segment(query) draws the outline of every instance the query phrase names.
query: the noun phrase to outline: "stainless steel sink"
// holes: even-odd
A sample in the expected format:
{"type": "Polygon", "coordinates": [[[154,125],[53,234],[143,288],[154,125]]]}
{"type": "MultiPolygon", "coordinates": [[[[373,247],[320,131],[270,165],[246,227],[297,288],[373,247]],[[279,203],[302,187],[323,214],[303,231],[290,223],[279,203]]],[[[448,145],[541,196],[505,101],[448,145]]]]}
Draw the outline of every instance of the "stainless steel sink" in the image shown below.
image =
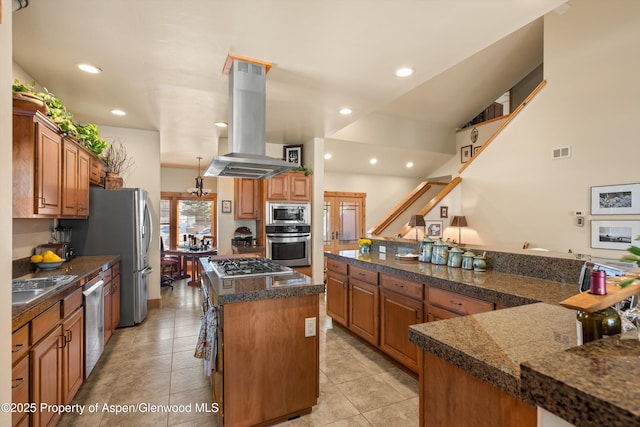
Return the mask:
{"type": "Polygon", "coordinates": [[[18,305],[27,304],[46,294],[55,290],[73,281],[78,275],[55,275],[57,276],[37,277],[39,278],[29,277],[21,277],[12,281],[12,305],[18,305]]]}

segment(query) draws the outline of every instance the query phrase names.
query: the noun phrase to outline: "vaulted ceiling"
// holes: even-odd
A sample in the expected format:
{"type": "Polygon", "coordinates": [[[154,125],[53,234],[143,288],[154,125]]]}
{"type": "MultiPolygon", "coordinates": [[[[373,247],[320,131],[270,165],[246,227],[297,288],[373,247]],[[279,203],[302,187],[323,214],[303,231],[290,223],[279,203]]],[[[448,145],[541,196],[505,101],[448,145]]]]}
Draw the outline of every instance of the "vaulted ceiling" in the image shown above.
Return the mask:
{"type": "Polygon", "coordinates": [[[218,140],[227,136],[213,124],[228,118],[228,76],[221,71],[229,52],[274,63],[267,77],[267,143],[300,144],[315,137],[326,138],[326,149],[334,156],[325,162],[325,170],[372,173],[368,157],[380,158],[376,172],[390,175],[424,177],[455,152],[455,131],[542,62],[542,16],[562,4],[564,0],[327,0],[320,2],[281,0],[109,0],[30,0],[28,8],[13,13],[13,58],[22,69],[63,101],[79,120],[111,126],[160,131],[161,139],[161,161],[164,166],[195,167],[197,155],[207,164],[218,152],[218,140]],[[103,69],[102,74],[92,75],[77,71],[76,63],[91,63],[103,69]],[[394,76],[394,69],[403,66],[415,68],[415,75],[402,79],[394,76]],[[124,117],[113,116],[110,112],[114,107],[128,112],[124,117]],[[354,111],[350,116],[340,115],[338,111],[346,105],[354,111]],[[409,159],[416,164],[410,171],[403,166],[409,159]]]}

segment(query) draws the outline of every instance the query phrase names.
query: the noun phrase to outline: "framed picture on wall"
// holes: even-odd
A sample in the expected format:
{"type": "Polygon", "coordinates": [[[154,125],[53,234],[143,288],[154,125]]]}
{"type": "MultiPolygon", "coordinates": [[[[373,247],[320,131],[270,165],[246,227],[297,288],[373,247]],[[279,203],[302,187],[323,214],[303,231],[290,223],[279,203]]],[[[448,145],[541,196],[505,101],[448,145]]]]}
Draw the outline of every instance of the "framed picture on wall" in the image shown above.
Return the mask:
{"type": "Polygon", "coordinates": [[[472,154],[472,145],[469,145],[461,147],[461,163],[465,163],[471,158],[472,154]]]}
{"type": "Polygon", "coordinates": [[[426,235],[433,239],[442,237],[443,227],[443,221],[440,221],[436,220],[434,221],[425,221],[425,225],[426,235]]]}
{"type": "Polygon", "coordinates": [[[292,145],[290,146],[284,146],[284,160],[288,162],[296,164],[298,166],[303,166],[302,151],[302,145],[292,145]]]}
{"type": "Polygon", "coordinates": [[[222,213],[231,213],[232,211],[232,204],[231,200],[222,200],[221,203],[221,209],[222,213]]]}
{"type": "Polygon", "coordinates": [[[611,215],[616,214],[640,214],[640,184],[622,184],[624,185],[598,186],[591,187],[591,215],[607,214],[611,215]]]}
{"type": "Polygon", "coordinates": [[[440,218],[448,218],[448,206],[441,206],[440,209],[440,218]]]}
{"type": "Polygon", "coordinates": [[[591,248],[626,250],[632,245],[632,241],[640,234],[640,221],[633,221],[613,220],[607,221],[591,220],[591,248]]]}

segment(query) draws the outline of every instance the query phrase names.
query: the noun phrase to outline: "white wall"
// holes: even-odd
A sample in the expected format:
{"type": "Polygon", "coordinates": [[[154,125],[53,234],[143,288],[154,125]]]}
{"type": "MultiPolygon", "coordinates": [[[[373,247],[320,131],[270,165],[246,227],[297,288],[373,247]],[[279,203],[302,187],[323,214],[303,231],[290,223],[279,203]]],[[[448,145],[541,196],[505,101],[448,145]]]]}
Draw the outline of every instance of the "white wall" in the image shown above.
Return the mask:
{"type": "Polygon", "coordinates": [[[367,194],[366,203],[366,219],[365,230],[370,229],[384,216],[410,193],[422,180],[414,178],[408,178],[378,175],[362,175],[324,172],[323,191],[327,191],[362,192],[367,194]]]}
{"type": "Polygon", "coordinates": [[[517,249],[526,241],[537,246],[560,252],[572,251],[610,258],[620,258],[625,252],[590,248],[590,219],[640,220],[640,216],[587,216],[587,224],[583,227],[574,226],[574,211],[590,211],[590,187],[639,182],[638,165],[640,147],[633,133],[640,115],[638,76],[640,72],[640,56],[635,53],[640,45],[640,2],[621,0],[603,2],[596,0],[572,1],[570,9],[562,15],[551,13],[545,17],[544,42],[544,71],[547,84],[519,115],[462,174],[463,210],[473,228],[477,231],[477,244],[517,249]],[[552,148],[571,146],[571,157],[563,160],[551,160],[552,148]]]}
{"type": "MultiPolygon", "coordinates": [[[[161,168],[161,191],[165,192],[186,192],[188,188],[195,187],[195,179],[198,175],[197,165],[195,169],[179,168],[171,168],[165,167],[161,168]]],[[[212,190],[212,193],[216,193],[217,183],[218,178],[203,176],[203,186],[212,190]]],[[[204,170],[208,165],[203,165],[202,174],[204,170]]]]}
{"type": "Polygon", "coordinates": [[[153,224],[152,231],[152,243],[149,262],[153,270],[149,278],[148,299],[160,299],[160,260],[159,221],[160,185],[160,136],[158,132],[105,126],[99,125],[100,135],[107,141],[119,140],[126,148],[129,155],[134,159],[135,163],[129,173],[123,176],[125,187],[144,188],[149,194],[153,224]]]}
{"type": "MultiPolygon", "coordinates": [[[[7,90],[13,82],[12,69],[12,19],[11,2],[3,0],[0,4],[2,15],[2,21],[0,25],[0,76],[0,87],[4,88],[0,93],[0,141],[4,141],[0,146],[0,199],[6,202],[12,200],[12,146],[9,142],[12,138],[12,115],[7,113],[12,111],[12,102],[11,91],[7,90]]],[[[12,227],[12,210],[6,207],[0,211],[0,229],[5,230],[5,236],[0,241],[0,281],[6,285],[0,287],[0,340],[3,350],[0,354],[0,402],[11,402],[11,318],[11,288],[8,284],[11,279],[12,237],[10,231],[12,227]]],[[[11,413],[3,410],[0,414],[0,425],[11,425],[11,413]]]]}

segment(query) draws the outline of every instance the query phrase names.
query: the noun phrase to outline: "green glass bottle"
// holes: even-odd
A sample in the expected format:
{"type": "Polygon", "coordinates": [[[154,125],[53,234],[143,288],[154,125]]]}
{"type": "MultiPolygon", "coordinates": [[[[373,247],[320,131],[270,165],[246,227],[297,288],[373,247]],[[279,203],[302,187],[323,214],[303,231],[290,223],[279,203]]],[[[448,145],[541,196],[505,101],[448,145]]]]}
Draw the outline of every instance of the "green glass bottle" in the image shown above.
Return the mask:
{"type": "Polygon", "coordinates": [[[619,314],[613,307],[610,307],[599,311],[591,313],[581,311],[577,311],[577,331],[578,345],[599,339],[605,336],[611,336],[621,333],[621,320],[619,314]]]}

